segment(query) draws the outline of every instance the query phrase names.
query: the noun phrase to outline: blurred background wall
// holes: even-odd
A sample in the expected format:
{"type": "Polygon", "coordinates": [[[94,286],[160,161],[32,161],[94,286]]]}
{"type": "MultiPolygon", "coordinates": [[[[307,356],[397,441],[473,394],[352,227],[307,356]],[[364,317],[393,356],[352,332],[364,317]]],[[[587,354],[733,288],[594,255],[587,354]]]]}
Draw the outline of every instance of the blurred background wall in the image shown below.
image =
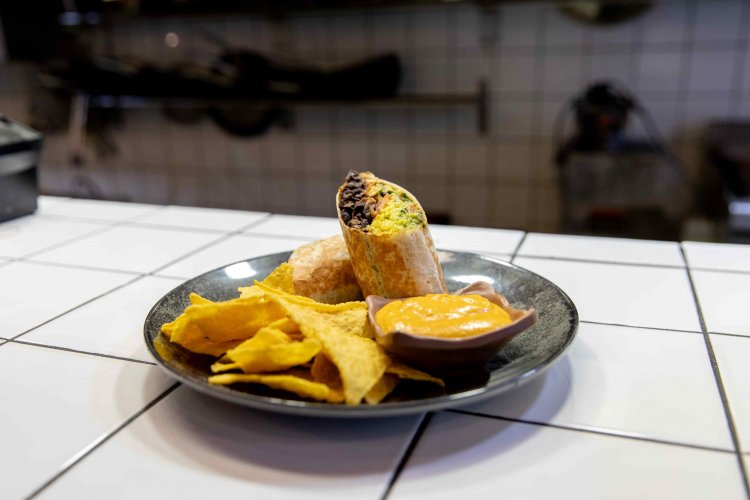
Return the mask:
{"type": "MultiPolygon", "coordinates": [[[[309,11],[280,21],[242,16],[137,20],[94,31],[90,41],[95,53],[129,55],[161,61],[210,60],[218,49],[197,35],[207,29],[230,42],[269,54],[318,63],[344,63],[387,51],[397,51],[404,67],[404,94],[475,92],[481,78],[487,81],[490,99],[490,123],[486,134],[478,132],[476,110],[470,106],[421,109],[373,108],[334,105],[295,109],[292,129],[276,128],[258,138],[231,137],[206,120],[190,126],[167,121],[157,108],[124,110],[121,125],[111,133],[117,152],[104,157],[88,150],[83,168],[73,168],[65,132],[47,135],[39,174],[42,192],[78,196],[73,178],[82,173],[89,177],[101,197],[134,201],[274,211],[280,213],[334,216],[334,192],[348,169],[369,170],[409,187],[430,213],[449,215],[454,224],[525,229],[552,232],[560,228],[560,203],[556,169],[553,164],[555,119],[564,103],[596,79],[617,79],[647,107],[678,156],[696,176],[702,157],[702,135],[708,120],[750,117],[750,5],[740,0],[704,0],[700,1],[661,1],[638,18],[612,26],[593,26],[571,19],[551,3],[511,3],[484,10],[472,5],[391,8],[386,10],[309,11]],[[180,45],[171,49],[165,42],[166,32],[179,35],[180,45]]],[[[34,69],[27,64],[0,62],[0,112],[27,123],[34,100],[34,69]]],[[[633,135],[642,133],[633,121],[633,135]]]]}

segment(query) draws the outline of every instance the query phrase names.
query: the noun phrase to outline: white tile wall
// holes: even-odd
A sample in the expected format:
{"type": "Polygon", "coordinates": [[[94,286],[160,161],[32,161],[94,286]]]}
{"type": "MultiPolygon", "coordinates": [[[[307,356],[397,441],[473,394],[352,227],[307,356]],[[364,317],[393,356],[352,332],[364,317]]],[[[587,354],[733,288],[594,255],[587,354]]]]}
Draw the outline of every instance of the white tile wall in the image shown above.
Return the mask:
{"type": "Polygon", "coordinates": [[[536,58],[531,54],[516,53],[513,51],[508,51],[504,53],[501,53],[496,63],[497,67],[497,74],[494,82],[496,85],[493,90],[501,91],[518,92],[528,91],[530,82],[534,82],[534,74],[536,63],[536,58]]]}
{"type": "MultiPolygon", "coordinates": [[[[287,22],[237,17],[202,21],[152,20],[99,33],[94,47],[114,46],[118,53],[172,61],[192,55],[208,62],[212,48],[197,37],[198,28],[207,28],[236,44],[314,64],[347,62],[392,49],[400,54],[404,70],[402,90],[407,93],[474,91],[478,78],[486,78],[491,92],[490,131],[486,137],[478,137],[473,108],[378,110],[337,106],[296,112],[296,127],[251,139],[229,138],[209,122],[194,127],[170,124],[155,110],[126,112],[126,127],[116,133],[122,157],[104,161],[90,154],[87,171],[105,196],[141,201],[318,215],[315,210],[329,200],[323,183],[303,193],[298,185],[324,174],[329,180],[342,178],[349,168],[366,169],[409,181],[407,188],[423,192],[430,188],[430,210],[451,214],[455,223],[554,231],[558,228],[560,206],[542,199],[554,186],[541,173],[550,171],[552,154],[528,155],[528,150],[554,153],[553,123],[563,103],[594,79],[612,78],[621,81],[643,99],[668,140],[680,136],[679,156],[690,165],[698,164],[700,134],[707,121],[716,117],[737,118],[750,117],[750,57],[748,5],[740,0],[666,1],[658,2],[640,17],[614,26],[593,26],[574,21],[550,2],[511,3],[484,10],[472,5],[415,7],[389,9],[310,12],[292,16],[287,22]],[[517,179],[525,207],[511,217],[497,205],[479,221],[462,195],[466,187],[451,180],[465,174],[486,187],[476,197],[487,200],[504,179],[517,179]],[[180,33],[186,43],[173,50],[166,49],[162,38],[168,29],[180,33]],[[497,154],[486,153],[496,146],[497,154]]],[[[0,112],[28,119],[28,67],[5,64],[0,85],[0,112]]],[[[72,186],[63,137],[51,135],[41,174],[42,189],[48,192],[78,194],[72,186]]]]}
{"type": "Polygon", "coordinates": [[[675,92],[681,87],[682,83],[679,77],[684,55],[679,52],[665,52],[661,51],[657,52],[644,51],[641,55],[639,72],[640,78],[638,84],[638,88],[647,92],[651,91],[664,92],[675,92]]]}
{"type": "Polygon", "coordinates": [[[543,14],[544,16],[545,32],[544,39],[545,44],[552,47],[579,46],[583,44],[585,40],[587,30],[582,23],[577,22],[556,9],[545,9],[543,14]]]}
{"type": "MultiPolygon", "coordinates": [[[[657,2],[645,15],[643,19],[643,37],[646,44],[673,43],[682,41],[687,37],[688,6],[688,2],[676,1],[666,1],[662,2],[657,2]]],[[[713,3],[711,2],[704,2],[707,4],[713,3]]]]}
{"type": "MultiPolygon", "coordinates": [[[[592,54],[590,57],[590,65],[591,67],[589,77],[593,80],[613,79],[620,82],[628,88],[634,88],[637,83],[631,66],[634,56],[632,53],[603,53],[601,54],[592,54]]],[[[603,29],[604,34],[609,32],[603,29]]]]}
{"type": "Polygon", "coordinates": [[[735,52],[730,50],[712,50],[708,51],[693,52],[690,68],[689,82],[691,91],[730,91],[733,87],[734,66],[735,52]]]}
{"type": "Polygon", "coordinates": [[[743,0],[714,0],[710,2],[698,2],[696,15],[700,21],[696,26],[695,31],[695,40],[700,41],[734,40],[740,35],[741,25],[743,18],[743,0]]]}

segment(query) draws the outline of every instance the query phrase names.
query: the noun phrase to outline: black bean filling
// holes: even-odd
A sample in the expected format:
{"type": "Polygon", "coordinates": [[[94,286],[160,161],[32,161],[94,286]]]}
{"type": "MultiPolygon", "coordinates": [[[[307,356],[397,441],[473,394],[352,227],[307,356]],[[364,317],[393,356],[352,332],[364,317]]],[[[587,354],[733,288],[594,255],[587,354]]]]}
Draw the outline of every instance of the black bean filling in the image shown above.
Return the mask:
{"type": "Polygon", "coordinates": [[[339,207],[342,219],[349,227],[356,228],[366,231],[372,222],[376,214],[375,209],[378,201],[373,198],[365,195],[365,182],[358,171],[350,170],[345,179],[345,184],[340,197],[340,203],[339,207]]]}

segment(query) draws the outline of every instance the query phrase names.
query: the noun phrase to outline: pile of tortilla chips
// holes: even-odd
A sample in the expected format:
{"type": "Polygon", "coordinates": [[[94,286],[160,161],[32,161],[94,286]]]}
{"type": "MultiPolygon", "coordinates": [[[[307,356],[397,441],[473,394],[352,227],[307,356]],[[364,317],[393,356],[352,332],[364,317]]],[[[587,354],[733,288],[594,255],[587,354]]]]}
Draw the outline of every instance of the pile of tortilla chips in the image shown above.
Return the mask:
{"type": "Polygon", "coordinates": [[[240,297],[224,302],[212,302],[196,294],[190,296],[191,305],[175,320],[162,326],[162,333],[171,341],[193,352],[211,355],[219,358],[211,367],[213,374],[207,380],[213,384],[255,383],[294,393],[304,398],[333,403],[360,404],[363,400],[369,404],[376,404],[384,399],[403,378],[444,385],[441,380],[391,359],[374,340],[367,318],[367,305],[363,302],[353,302],[331,305],[293,294],[292,266],[284,263],[264,280],[249,287],[240,288],[240,297]]]}

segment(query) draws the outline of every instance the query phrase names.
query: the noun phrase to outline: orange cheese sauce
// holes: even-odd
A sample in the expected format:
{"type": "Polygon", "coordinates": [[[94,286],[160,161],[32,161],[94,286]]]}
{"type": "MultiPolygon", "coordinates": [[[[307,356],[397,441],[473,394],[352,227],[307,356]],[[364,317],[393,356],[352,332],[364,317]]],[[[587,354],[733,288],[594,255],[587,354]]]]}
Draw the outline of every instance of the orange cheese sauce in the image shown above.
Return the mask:
{"type": "Polygon", "coordinates": [[[375,314],[376,321],[385,332],[400,332],[431,337],[450,338],[461,338],[474,336],[493,331],[512,322],[508,313],[499,306],[479,295],[428,294],[428,295],[389,302],[375,314]]]}

